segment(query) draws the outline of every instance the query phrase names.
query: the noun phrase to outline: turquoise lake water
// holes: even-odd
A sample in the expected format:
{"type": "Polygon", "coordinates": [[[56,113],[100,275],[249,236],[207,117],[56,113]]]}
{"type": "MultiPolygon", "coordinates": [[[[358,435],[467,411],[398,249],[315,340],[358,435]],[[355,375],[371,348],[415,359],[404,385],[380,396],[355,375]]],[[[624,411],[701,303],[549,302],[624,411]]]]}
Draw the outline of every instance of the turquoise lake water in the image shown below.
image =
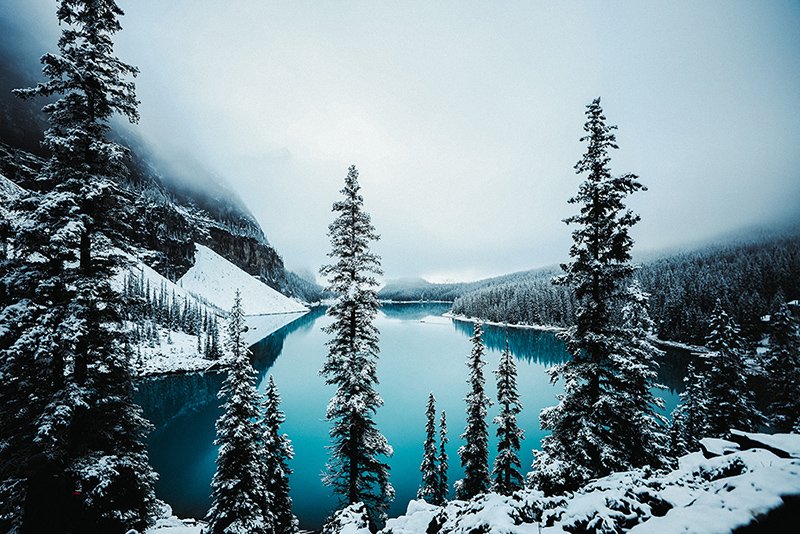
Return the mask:
{"type": "MultiPolygon", "coordinates": [[[[451,484],[462,475],[457,454],[465,422],[464,398],[468,390],[466,365],[473,325],[457,321],[425,319],[448,311],[449,305],[429,304],[384,305],[376,323],[381,332],[378,389],[385,402],[375,420],[395,450],[391,460],[391,480],[397,494],[389,515],[396,516],[405,511],[405,504],[415,496],[419,483],[425,420],[424,411],[429,391],[437,398],[437,409],[447,411],[449,435],[449,479],[451,484]]],[[[315,310],[252,346],[261,391],[272,374],[282,397],[287,420],[282,429],[293,442],[295,453],[291,485],[295,513],[304,529],[318,529],[337,502],[320,480],[327,459],[328,429],[324,411],[333,391],[318,374],[325,358],[327,336],[320,329],[330,321],[321,310],[315,310]]],[[[214,472],[216,455],[214,423],[220,412],[216,395],[222,381],[220,374],[190,374],[152,378],[140,382],[137,396],[147,416],[156,427],[149,440],[151,462],[160,475],[156,493],[181,517],[203,517],[209,505],[209,485],[214,472]]],[[[520,453],[523,468],[528,468],[544,433],[539,427],[538,416],[540,409],[554,404],[561,387],[550,384],[545,369],[567,358],[563,343],[551,332],[486,326],[484,340],[489,350],[485,370],[488,396],[495,397],[494,374],[507,335],[518,364],[518,384],[523,410],[518,419],[526,434],[520,453]]],[[[684,351],[670,350],[660,365],[659,378],[669,389],[660,392],[670,411],[677,402],[688,357],[684,351]]],[[[489,409],[490,420],[497,412],[497,405],[489,409]]]]}

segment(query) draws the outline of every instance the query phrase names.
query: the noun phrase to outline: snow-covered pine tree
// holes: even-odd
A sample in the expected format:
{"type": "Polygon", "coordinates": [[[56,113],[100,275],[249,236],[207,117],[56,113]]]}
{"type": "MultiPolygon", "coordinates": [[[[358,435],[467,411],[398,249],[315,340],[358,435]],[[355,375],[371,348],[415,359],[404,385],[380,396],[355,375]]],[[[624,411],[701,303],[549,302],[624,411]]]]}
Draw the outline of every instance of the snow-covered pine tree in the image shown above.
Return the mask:
{"type": "Polygon", "coordinates": [[[800,423],[800,336],[797,322],[786,304],[782,303],[776,312],[771,315],[770,322],[769,348],[765,356],[765,368],[769,378],[771,401],[769,407],[770,420],[776,431],[783,432],[791,432],[794,427],[800,423]]]}
{"type": "Polygon", "coordinates": [[[672,413],[672,424],[670,430],[670,442],[673,455],[677,456],[699,450],[699,439],[706,436],[706,420],[708,409],[706,393],[707,387],[705,373],[697,371],[694,363],[690,362],[688,367],[687,374],[684,378],[685,388],[680,395],[681,402],[672,413]]]}
{"type": "Polygon", "coordinates": [[[255,386],[256,372],[250,361],[250,354],[243,336],[245,325],[240,293],[237,289],[228,325],[228,339],[226,344],[230,357],[227,374],[218,396],[224,400],[223,411],[216,424],[217,437],[215,444],[219,447],[215,472],[212,482],[212,503],[207,516],[209,534],[250,533],[254,534],[271,533],[274,519],[263,475],[261,441],[262,437],[259,422],[259,395],[255,386]]]}
{"type": "Polygon", "coordinates": [[[17,266],[4,272],[6,287],[15,287],[11,300],[28,308],[13,329],[15,339],[4,340],[2,346],[16,356],[34,360],[42,368],[25,380],[36,382],[35,389],[44,407],[35,402],[23,414],[28,419],[22,426],[24,439],[60,466],[69,485],[79,485],[82,490],[82,526],[66,525],[71,529],[113,532],[149,526],[158,509],[153,489],[155,474],[149,465],[144,439],[149,426],[132,400],[130,357],[124,349],[125,334],[122,330],[122,293],[111,288],[110,281],[122,261],[115,247],[124,246],[123,231],[129,216],[118,192],[125,150],[107,139],[110,118],[117,113],[136,123],[138,114],[133,82],[128,79],[138,71],[113,55],[113,35],[120,30],[119,18],[123,13],[113,0],[61,0],[56,11],[62,30],[57,52],[42,56],[45,81],[33,88],[14,91],[23,98],[42,96],[53,99],[43,107],[50,124],[43,143],[51,154],[38,177],[39,193],[23,199],[18,206],[27,221],[17,234],[17,266]]]}
{"type": "Polygon", "coordinates": [[[646,465],[656,467],[667,465],[669,454],[667,431],[669,421],[656,410],[664,407],[663,399],[656,397],[652,392],[654,388],[665,389],[663,385],[657,384],[657,360],[665,354],[651,342],[655,326],[648,313],[649,294],[643,291],[638,280],[634,278],[627,290],[626,301],[622,309],[622,327],[620,331],[621,342],[610,358],[615,371],[613,389],[610,393],[614,398],[614,419],[607,421],[613,433],[624,438],[618,441],[618,446],[627,448],[618,453],[629,465],[638,467],[646,465]]]}
{"type": "Polygon", "coordinates": [[[292,445],[287,435],[280,433],[280,426],[286,419],[280,408],[281,399],[272,376],[270,376],[264,402],[264,416],[262,421],[263,431],[263,459],[262,464],[264,469],[267,500],[264,507],[270,506],[273,515],[272,534],[292,534],[298,531],[298,521],[292,512],[292,501],[289,491],[289,476],[292,472],[288,465],[294,454],[292,445]]]}
{"type": "Polygon", "coordinates": [[[588,149],[575,166],[576,173],[587,175],[570,203],[579,205],[579,213],[565,219],[565,223],[576,225],[570,250],[571,261],[563,266],[564,274],[554,279],[554,283],[571,288],[578,304],[575,322],[563,335],[572,358],[550,370],[552,382],[562,378],[566,387],[557,406],[546,408],[540,414],[541,426],[552,433],[542,441],[542,451],[537,452],[532,479],[543,491],[550,493],[574,489],[590,480],[612,472],[636,467],[636,460],[629,455],[634,446],[647,440],[631,425],[640,418],[634,413],[616,413],[616,386],[627,379],[630,361],[625,351],[631,336],[621,331],[621,307],[627,299],[626,291],[628,280],[635,270],[630,253],[633,243],[628,231],[640,218],[624,206],[627,195],[645,189],[634,174],[611,176],[609,150],[617,148],[614,126],[608,125],[598,98],[587,106],[584,141],[588,149]],[[628,427],[618,419],[626,415],[634,419],[628,427]]]}
{"type": "Polygon", "coordinates": [[[422,476],[422,483],[417,494],[417,498],[426,500],[432,504],[436,494],[436,488],[438,481],[438,474],[435,421],[436,417],[435,398],[432,392],[429,396],[426,408],[426,438],[424,442],[423,453],[423,458],[420,469],[422,476]]]}
{"type": "Polygon", "coordinates": [[[447,472],[449,467],[446,446],[449,441],[447,434],[446,412],[443,410],[441,414],[440,423],[440,430],[439,434],[440,440],[439,447],[439,451],[437,459],[437,481],[434,494],[430,504],[441,506],[446,503],[449,492],[448,476],[447,472]]]}
{"type": "Polygon", "coordinates": [[[486,420],[487,410],[491,403],[490,399],[485,395],[485,381],[483,373],[485,347],[482,341],[482,325],[476,322],[471,340],[473,346],[467,364],[469,371],[467,382],[470,386],[470,391],[465,399],[466,403],[467,421],[465,431],[460,437],[465,440],[465,444],[459,448],[458,452],[464,472],[464,478],[455,483],[457,499],[468,500],[480,494],[486,493],[490,487],[490,476],[488,462],[488,432],[486,420]]]}
{"type": "Polygon", "coordinates": [[[492,490],[503,495],[510,495],[524,486],[523,479],[520,473],[521,466],[518,453],[524,433],[518,426],[516,417],[520,412],[522,408],[517,391],[516,378],[518,372],[506,338],[505,348],[501,355],[499,367],[494,372],[497,378],[497,400],[500,407],[500,412],[494,419],[494,423],[497,427],[498,447],[498,453],[495,459],[492,474],[492,490]]]}
{"type": "Polygon", "coordinates": [[[741,337],[738,325],[723,309],[718,299],[709,321],[709,333],[706,339],[706,346],[710,351],[704,354],[705,365],[707,409],[707,430],[709,437],[727,438],[731,429],[755,431],[762,417],[754,405],[752,390],[748,387],[747,378],[750,373],[745,360],[746,354],[745,342],[741,337]]]}
{"type": "Polygon", "coordinates": [[[383,401],[374,387],[377,383],[378,331],[373,323],[379,306],[376,294],[377,281],[374,276],[381,273],[379,257],[370,251],[369,244],[379,238],[364,207],[356,167],[350,166],[341,192],[344,198],[334,203],[332,210],[338,215],[328,228],[332,249],[329,255],[336,262],[322,267],[320,273],[329,279],[328,291],[338,296],[326,312],[334,321],[324,330],[333,337],[327,342],[328,356],[320,372],[328,384],[336,386],[336,391],[327,408],[327,418],[331,423],[331,454],[324,480],[340,498],[342,505],[364,502],[374,527],[384,521],[388,506],[395,493],[389,481],[389,465],[380,458],[390,456],[393,452],[385,437],[377,429],[373,416],[383,401]]]}

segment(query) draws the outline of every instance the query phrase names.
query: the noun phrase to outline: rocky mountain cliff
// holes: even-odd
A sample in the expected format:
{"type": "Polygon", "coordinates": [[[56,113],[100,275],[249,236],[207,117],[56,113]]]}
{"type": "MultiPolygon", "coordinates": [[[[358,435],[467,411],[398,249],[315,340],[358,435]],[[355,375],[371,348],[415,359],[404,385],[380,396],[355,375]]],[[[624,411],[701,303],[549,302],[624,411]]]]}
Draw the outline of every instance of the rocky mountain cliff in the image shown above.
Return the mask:
{"type": "MultiPolygon", "coordinates": [[[[129,131],[114,131],[117,141],[129,148],[128,175],[121,184],[121,193],[130,209],[129,243],[145,263],[173,281],[181,277],[194,264],[194,242],[204,244],[245,271],[285,294],[310,302],[320,300],[321,287],[286,270],[281,256],[268,241],[261,227],[243,203],[222,179],[190,161],[185,165],[168,165],[158,159],[145,141],[129,131]]],[[[40,110],[42,102],[22,102],[11,93],[11,89],[31,85],[38,81],[37,76],[23,68],[6,38],[0,38],[0,173],[12,182],[30,191],[39,190],[36,177],[48,154],[38,144],[48,123],[40,110]]]]}

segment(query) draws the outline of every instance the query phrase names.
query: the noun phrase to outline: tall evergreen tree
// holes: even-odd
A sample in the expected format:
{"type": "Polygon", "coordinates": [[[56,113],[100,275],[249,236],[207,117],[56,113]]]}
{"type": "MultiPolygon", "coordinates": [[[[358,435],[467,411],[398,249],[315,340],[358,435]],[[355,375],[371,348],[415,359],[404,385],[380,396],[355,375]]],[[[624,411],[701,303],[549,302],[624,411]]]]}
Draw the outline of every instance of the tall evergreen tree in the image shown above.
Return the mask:
{"type": "Polygon", "coordinates": [[[275,523],[263,475],[261,443],[262,438],[258,418],[260,414],[258,393],[255,386],[256,372],[250,361],[250,354],[243,336],[245,325],[240,293],[237,289],[228,325],[227,349],[230,354],[230,363],[227,374],[218,396],[224,400],[223,411],[216,424],[217,439],[215,443],[219,448],[216,463],[217,468],[212,481],[212,504],[207,515],[209,534],[248,533],[259,534],[272,532],[271,527],[275,523]]]}
{"type": "Polygon", "coordinates": [[[473,345],[467,364],[469,371],[468,383],[471,389],[466,398],[467,421],[465,430],[461,437],[466,442],[458,451],[464,471],[464,478],[456,482],[456,494],[458,499],[467,500],[473,497],[487,492],[490,487],[490,477],[488,463],[488,431],[486,422],[487,410],[491,403],[485,392],[485,381],[483,373],[485,347],[482,341],[482,328],[480,323],[476,323],[471,341],[473,345]]]}
{"type": "Polygon", "coordinates": [[[430,392],[426,408],[426,437],[423,449],[423,458],[420,469],[422,476],[422,483],[417,494],[417,498],[422,499],[432,503],[436,495],[436,490],[439,476],[437,462],[436,435],[435,421],[436,417],[435,398],[430,392]]]}
{"type": "Polygon", "coordinates": [[[769,407],[770,419],[773,427],[780,432],[791,432],[794,427],[800,423],[800,336],[797,322],[786,304],[782,303],[776,312],[771,315],[770,324],[769,348],[765,356],[765,366],[769,379],[771,401],[769,407]]]}
{"type": "MultiPolygon", "coordinates": [[[[81,487],[81,524],[66,527],[83,531],[123,532],[132,527],[142,529],[150,524],[158,510],[153,488],[156,476],[149,464],[144,439],[149,427],[132,399],[130,355],[125,349],[125,333],[122,329],[121,293],[113,289],[109,281],[123,261],[114,248],[126,245],[121,231],[129,217],[120,199],[118,184],[123,175],[125,150],[107,139],[110,118],[117,113],[135,123],[139,119],[132,77],[138,71],[113,55],[113,35],[121,29],[119,18],[124,14],[113,0],[61,0],[56,13],[62,29],[57,52],[42,56],[45,81],[33,88],[14,91],[23,98],[42,96],[52,99],[43,109],[50,119],[43,143],[51,154],[37,179],[38,193],[22,199],[17,206],[27,220],[16,235],[16,264],[3,273],[3,286],[15,288],[1,320],[20,320],[0,346],[5,360],[34,373],[15,382],[14,387],[31,387],[38,399],[20,415],[26,419],[20,427],[23,457],[37,451],[46,455],[73,487],[81,487]]],[[[56,502],[64,499],[55,493],[49,497],[56,502]]]]}
{"type": "Polygon", "coordinates": [[[753,403],[753,393],[749,388],[747,382],[748,371],[745,359],[746,348],[737,324],[722,308],[721,303],[717,301],[709,323],[709,333],[706,339],[706,346],[710,351],[704,354],[707,389],[707,429],[709,436],[727,438],[732,428],[753,432],[762,418],[753,403]]]}
{"type": "MultiPolygon", "coordinates": [[[[537,452],[532,480],[547,493],[574,489],[591,479],[637,466],[639,459],[631,456],[637,444],[645,443],[648,438],[633,426],[643,417],[633,410],[617,410],[616,404],[620,399],[617,388],[626,381],[643,378],[637,356],[629,352],[630,334],[622,328],[621,310],[628,297],[627,290],[628,280],[635,270],[630,254],[633,243],[628,231],[640,218],[625,206],[626,196],[645,189],[634,174],[611,176],[609,150],[618,148],[614,134],[615,126],[608,125],[598,98],[588,105],[582,141],[587,143],[587,151],[575,166],[576,174],[587,174],[577,193],[569,202],[580,206],[579,213],[566,219],[565,223],[576,225],[570,250],[571,261],[563,266],[564,274],[554,279],[554,283],[571,287],[578,304],[574,325],[563,334],[572,359],[551,369],[551,380],[564,379],[565,388],[557,406],[543,409],[540,416],[542,427],[552,433],[542,441],[542,451],[537,452]],[[635,379],[632,368],[640,375],[635,379]]],[[[635,404],[642,399],[629,399],[635,404]]]]}
{"type": "Polygon", "coordinates": [[[437,481],[434,494],[431,503],[437,505],[442,505],[446,503],[449,494],[448,475],[448,458],[446,446],[449,441],[447,434],[446,412],[443,410],[441,414],[440,423],[440,435],[439,452],[437,460],[437,481]]]}
{"type": "Polygon", "coordinates": [[[707,434],[707,423],[706,419],[708,412],[707,385],[705,374],[696,370],[695,363],[689,363],[687,374],[684,379],[685,389],[680,395],[681,402],[672,412],[672,425],[670,431],[670,441],[673,452],[676,456],[699,450],[699,440],[707,434]]]}
{"type": "Polygon", "coordinates": [[[289,476],[292,472],[288,465],[288,461],[292,459],[294,454],[291,442],[286,435],[280,433],[280,426],[285,420],[284,414],[280,409],[281,398],[271,375],[265,392],[263,427],[263,458],[262,462],[265,474],[266,496],[265,507],[270,507],[273,517],[272,534],[292,534],[298,531],[298,521],[292,512],[292,501],[289,491],[289,476]]]}
{"type": "Polygon", "coordinates": [[[648,313],[649,294],[642,290],[638,280],[634,279],[627,289],[626,300],[622,308],[622,326],[620,330],[620,342],[615,353],[610,354],[612,365],[615,370],[612,394],[614,401],[615,418],[609,421],[609,425],[618,425],[611,431],[617,436],[624,436],[617,442],[622,450],[618,453],[630,466],[642,466],[647,465],[655,467],[667,465],[669,455],[667,431],[669,421],[656,410],[664,408],[664,400],[653,395],[654,388],[665,389],[663,385],[657,384],[657,360],[665,354],[651,342],[656,327],[648,313]]]}
{"type": "Polygon", "coordinates": [[[356,167],[350,166],[342,193],[345,198],[334,203],[332,210],[338,215],[328,228],[332,249],[329,255],[336,262],[322,267],[321,274],[329,279],[328,291],[338,296],[326,312],[334,321],[324,330],[333,337],[327,342],[328,355],[321,372],[328,384],[336,386],[336,391],[327,408],[327,418],[331,423],[331,454],[324,480],[340,498],[343,506],[361,502],[366,505],[373,526],[381,524],[395,492],[389,481],[389,465],[380,458],[392,455],[392,448],[377,428],[373,417],[383,401],[377,392],[378,329],[373,324],[379,306],[376,295],[377,280],[374,275],[381,274],[380,258],[370,251],[369,244],[379,238],[364,207],[356,167]]]}
{"type": "Polygon", "coordinates": [[[518,426],[516,418],[522,408],[517,391],[516,378],[518,372],[506,338],[506,345],[501,357],[498,369],[494,371],[497,378],[497,400],[500,407],[500,412],[494,419],[494,423],[497,427],[498,447],[498,454],[495,460],[492,472],[493,481],[491,490],[504,495],[509,495],[523,487],[523,479],[520,473],[521,466],[518,453],[524,433],[518,426]]]}

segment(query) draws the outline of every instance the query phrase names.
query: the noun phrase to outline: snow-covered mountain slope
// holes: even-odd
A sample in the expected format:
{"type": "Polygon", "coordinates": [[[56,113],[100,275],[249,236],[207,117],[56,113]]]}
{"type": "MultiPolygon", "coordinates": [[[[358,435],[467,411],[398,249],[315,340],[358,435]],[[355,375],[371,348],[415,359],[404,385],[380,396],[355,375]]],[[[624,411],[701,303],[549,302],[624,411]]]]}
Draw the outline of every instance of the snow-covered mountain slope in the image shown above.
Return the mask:
{"type": "Polygon", "coordinates": [[[260,315],[308,312],[307,308],[298,302],[285,296],[242,270],[206,246],[196,244],[195,263],[184,276],[178,280],[178,285],[221,309],[227,310],[232,306],[234,295],[237,289],[241,292],[244,311],[248,315],[260,315]]]}
{"type": "Polygon", "coordinates": [[[5,198],[10,198],[24,192],[24,189],[0,173],[0,196],[3,196],[5,198]]]}
{"type": "MultiPolygon", "coordinates": [[[[151,320],[139,325],[132,323],[129,327],[149,331],[134,347],[134,369],[140,376],[176,372],[202,371],[217,367],[221,361],[208,357],[208,331],[203,331],[200,335],[190,334],[175,326],[169,326],[163,321],[159,324],[151,320]]],[[[119,272],[115,280],[115,285],[121,292],[131,279],[137,280],[134,285],[152,288],[153,301],[162,296],[177,304],[177,309],[197,309],[201,316],[212,317],[219,322],[219,348],[224,349],[227,330],[224,326],[228,309],[208,301],[205,297],[175,283],[160,274],[132,255],[126,254],[128,266],[119,272]]],[[[254,281],[264,287],[250,290],[250,295],[260,296],[268,290],[274,304],[268,315],[251,315],[246,317],[247,330],[244,337],[248,344],[253,344],[303,315],[308,310],[266,286],[218,256],[211,264],[218,267],[223,261],[229,265],[224,274],[227,280],[254,281]],[[277,293],[279,299],[270,293],[277,293]]],[[[204,255],[198,254],[199,266],[196,276],[210,280],[208,284],[213,285],[215,270],[203,271],[209,264],[201,259],[204,255]]],[[[232,306],[235,290],[234,286],[227,295],[223,290],[216,288],[219,301],[230,300],[232,306]]],[[[207,292],[204,286],[198,285],[200,292],[207,292]]],[[[243,290],[244,303],[248,300],[243,290]]],[[[212,256],[217,254],[206,249],[212,256]]]]}

